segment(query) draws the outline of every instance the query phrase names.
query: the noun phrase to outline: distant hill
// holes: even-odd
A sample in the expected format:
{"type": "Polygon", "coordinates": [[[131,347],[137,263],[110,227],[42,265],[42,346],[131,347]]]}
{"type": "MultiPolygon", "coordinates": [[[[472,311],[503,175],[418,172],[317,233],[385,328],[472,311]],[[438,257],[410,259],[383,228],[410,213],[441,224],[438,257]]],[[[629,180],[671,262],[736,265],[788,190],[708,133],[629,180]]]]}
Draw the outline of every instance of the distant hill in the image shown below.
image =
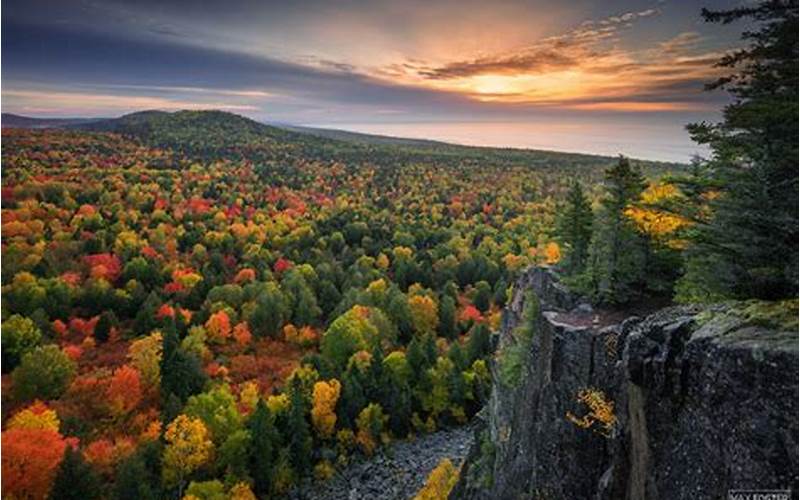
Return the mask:
{"type": "Polygon", "coordinates": [[[73,125],[84,124],[106,120],[106,118],[35,118],[9,113],[3,113],[0,117],[0,124],[3,127],[26,128],[61,128],[73,125]]]}
{"type": "Polygon", "coordinates": [[[191,111],[187,110],[172,112],[150,110],[128,114],[117,118],[70,125],[70,128],[112,132],[135,136],[151,144],[168,146],[181,145],[190,146],[194,140],[201,140],[206,143],[224,143],[230,146],[250,144],[255,141],[272,140],[290,141],[299,139],[300,134],[264,124],[237,114],[221,111],[211,110],[191,111]]]}
{"type": "MultiPolygon", "coordinates": [[[[187,110],[171,112],[151,110],[133,113],[110,119],[42,119],[3,114],[3,125],[27,128],[53,127],[118,133],[135,138],[150,146],[170,150],[196,160],[218,159],[292,163],[304,160],[368,163],[393,167],[423,162],[469,165],[479,168],[484,165],[526,165],[531,167],[558,168],[571,165],[587,168],[604,168],[617,160],[609,156],[514,148],[498,148],[458,145],[437,141],[392,137],[330,129],[285,125],[268,125],[234,113],[215,110],[187,110]]],[[[684,168],[682,164],[646,161],[638,161],[647,172],[655,173],[684,168]]]]}

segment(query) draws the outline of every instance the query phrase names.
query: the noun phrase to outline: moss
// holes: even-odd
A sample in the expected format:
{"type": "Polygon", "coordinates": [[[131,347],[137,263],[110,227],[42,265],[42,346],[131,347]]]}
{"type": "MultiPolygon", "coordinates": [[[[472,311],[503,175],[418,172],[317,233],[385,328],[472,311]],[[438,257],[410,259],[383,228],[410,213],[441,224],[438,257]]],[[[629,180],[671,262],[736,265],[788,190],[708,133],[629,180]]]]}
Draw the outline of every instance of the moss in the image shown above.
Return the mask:
{"type": "Polygon", "coordinates": [[[523,369],[527,361],[539,316],[539,304],[538,297],[531,291],[526,296],[522,325],[515,330],[513,335],[516,342],[508,344],[500,351],[498,359],[498,374],[501,382],[508,387],[517,387],[522,379],[523,369]]]}
{"type": "Polygon", "coordinates": [[[790,299],[792,300],[774,301],[763,301],[753,300],[742,303],[742,307],[736,311],[737,315],[743,318],[747,325],[762,326],[766,328],[795,331],[798,329],[798,299],[790,299]]]}
{"type": "Polygon", "coordinates": [[[728,318],[737,323],[739,327],[750,326],[758,326],[774,330],[798,331],[798,299],[780,301],[763,301],[759,300],[737,301],[731,301],[699,313],[695,318],[698,325],[702,326],[715,319],[728,318]]]}

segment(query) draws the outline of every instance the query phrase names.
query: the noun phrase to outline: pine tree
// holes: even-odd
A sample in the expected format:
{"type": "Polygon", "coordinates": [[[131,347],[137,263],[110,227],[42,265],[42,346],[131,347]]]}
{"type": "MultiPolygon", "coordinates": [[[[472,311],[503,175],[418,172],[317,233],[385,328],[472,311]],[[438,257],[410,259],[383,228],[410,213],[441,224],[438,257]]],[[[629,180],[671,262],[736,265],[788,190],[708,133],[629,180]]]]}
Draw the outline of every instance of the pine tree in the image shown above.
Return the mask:
{"type": "Polygon", "coordinates": [[[147,463],[144,458],[145,453],[137,452],[121,462],[117,468],[115,474],[115,479],[113,491],[113,497],[117,500],[156,500],[159,496],[157,492],[156,482],[152,471],[148,470],[147,463]]]}
{"type": "Polygon", "coordinates": [[[491,334],[488,328],[485,324],[481,323],[474,326],[471,331],[470,331],[466,349],[466,363],[471,366],[474,361],[482,358],[488,354],[491,349],[491,334]]]}
{"type": "Polygon", "coordinates": [[[272,416],[263,399],[260,399],[247,424],[251,437],[249,460],[249,471],[254,483],[254,490],[258,495],[267,496],[271,492],[273,471],[277,457],[279,442],[279,437],[275,428],[272,416]]]}
{"type": "Polygon", "coordinates": [[[288,418],[288,428],[290,461],[294,470],[299,477],[305,476],[309,471],[311,464],[310,460],[312,441],[308,423],[306,419],[307,407],[299,377],[293,377],[290,389],[290,406],[288,418]]]}
{"type": "Polygon", "coordinates": [[[181,348],[174,322],[168,321],[162,332],[163,338],[163,347],[161,365],[161,390],[162,402],[165,406],[171,399],[171,395],[176,396],[183,403],[188,397],[201,392],[208,377],[203,370],[200,361],[193,355],[181,348]]]}
{"type": "Polygon", "coordinates": [[[749,45],[723,57],[717,65],[733,72],[708,85],[708,89],[726,89],[735,101],[724,108],[723,122],[715,124],[703,123],[689,125],[689,131],[696,142],[710,146],[712,154],[710,159],[700,164],[695,175],[687,181],[688,189],[702,192],[695,213],[696,229],[691,236],[686,275],[678,286],[679,298],[685,300],[715,300],[726,297],[771,299],[797,296],[798,274],[798,5],[797,0],[771,0],[726,11],[713,12],[704,9],[702,14],[706,21],[726,24],[741,20],[754,24],[756,29],[749,29],[741,36],[749,45]],[[710,209],[711,217],[702,216],[710,209]]]}
{"type": "Polygon", "coordinates": [[[336,407],[337,418],[340,426],[344,428],[353,428],[359,413],[367,404],[367,400],[364,394],[364,390],[352,371],[348,370],[344,375],[342,379],[342,387],[341,394],[336,407]]]}
{"type": "Polygon", "coordinates": [[[53,500],[89,500],[101,498],[101,485],[98,477],[91,465],[84,461],[82,455],[79,451],[68,445],[54,481],[49,498],[53,500]]]}
{"type": "Polygon", "coordinates": [[[590,250],[590,259],[588,271],[594,297],[601,302],[616,303],[625,303],[642,291],[646,264],[647,241],[636,229],[633,223],[625,214],[626,209],[633,203],[637,201],[645,187],[644,179],[639,169],[632,166],[626,158],[620,157],[619,161],[604,173],[606,195],[602,201],[600,216],[593,235],[590,250]]]}
{"type": "Polygon", "coordinates": [[[444,338],[452,340],[456,334],[456,305],[455,301],[451,296],[444,295],[439,302],[438,314],[439,318],[438,327],[438,334],[444,338]]]}
{"type": "Polygon", "coordinates": [[[565,204],[560,210],[557,222],[557,230],[562,247],[565,249],[564,268],[567,275],[575,275],[584,271],[588,254],[592,233],[593,213],[591,204],[583,191],[581,183],[576,180],[572,185],[565,204]]]}
{"type": "Polygon", "coordinates": [[[113,311],[105,311],[100,316],[94,330],[94,337],[97,343],[100,344],[106,342],[108,339],[112,328],[116,326],[118,322],[117,318],[113,311]]]}

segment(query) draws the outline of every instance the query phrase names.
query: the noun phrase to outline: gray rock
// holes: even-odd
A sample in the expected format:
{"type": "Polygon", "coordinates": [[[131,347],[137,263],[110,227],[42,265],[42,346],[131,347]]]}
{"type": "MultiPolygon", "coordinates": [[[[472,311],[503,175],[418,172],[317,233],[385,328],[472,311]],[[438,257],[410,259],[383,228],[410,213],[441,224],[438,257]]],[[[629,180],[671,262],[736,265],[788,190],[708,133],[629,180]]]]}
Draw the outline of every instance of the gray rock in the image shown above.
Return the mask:
{"type": "Polygon", "coordinates": [[[432,434],[419,436],[412,440],[394,442],[389,450],[378,451],[374,456],[361,462],[354,462],[326,482],[314,482],[306,485],[300,490],[294,491],[290,497],[311,500],[361,500],[365,499],[386,500],[406,500],[413,497],[424,484],[430,471],[444,458],[450,458],[454,464],[461,463],[469,450],[474,432],[472,425],[459,428],[442,430],[432,434]]]}
{"type": "Polygon", "coordinates": [[[733,315],[724,314],[727,306],[667,308],[645,318],[629,318],[620,324],[597,331],[558,323],[550,312],[570,309],[578,301],[565,295],[549,270],[532,269],[520,278],[506,312],[497,342],[500,349],[514,341],[512,331],[520,323],[526,289],[537,293],[542,310],[525,366],[524,375],[518,387],[506,387],[496,376],[489,403],[479,416],[476,437],[451,498],[478,499],[554,498],[577,499],[669,499],[727,498],[728,489],[795,489],[798,481],[798,376],[798,332],[782,332],[747,325],[733,315]],[[567,412],[582,416],[588,410],[575,400],[579,390],[591,387],[601,390],[607,399],[614,402],[615,425],[604,435],[602,427],[582,428],[566,419],[567,412]]]}

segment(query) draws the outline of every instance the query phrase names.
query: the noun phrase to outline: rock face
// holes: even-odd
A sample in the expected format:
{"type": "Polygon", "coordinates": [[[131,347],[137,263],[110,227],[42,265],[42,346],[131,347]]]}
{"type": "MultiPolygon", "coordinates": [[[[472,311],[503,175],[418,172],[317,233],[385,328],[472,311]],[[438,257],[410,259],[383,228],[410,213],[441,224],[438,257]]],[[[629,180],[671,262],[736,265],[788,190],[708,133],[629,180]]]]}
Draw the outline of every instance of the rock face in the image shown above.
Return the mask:
{"type": "Polygon", "coordinates": [[[630,318],[617,325],[600,328],[580,318],[591,310],[579,304],[547,269],[537,268],[529,270],[517,283],[499,334],[497,355],[492,367],[495,382],[489,402],[481,413],[476,438],[451,499],[683,499],[728,498],[729,489],[796,490],[798,479],[798,377],[797,331],[780,331],[752,325],[730,311],[733,305],[705,307],[669,307],[643,319],[630,318]],[[519,342],[517,328],[522,321],[527,291],[533,291],[540,305],[517,384],[506,384],[499,375],[508,348],[519,342]],[[603,413],[604,406],[578,401],[578,395],[590,387],[601,402],[613,403],[612,422],[603,413]]]}

